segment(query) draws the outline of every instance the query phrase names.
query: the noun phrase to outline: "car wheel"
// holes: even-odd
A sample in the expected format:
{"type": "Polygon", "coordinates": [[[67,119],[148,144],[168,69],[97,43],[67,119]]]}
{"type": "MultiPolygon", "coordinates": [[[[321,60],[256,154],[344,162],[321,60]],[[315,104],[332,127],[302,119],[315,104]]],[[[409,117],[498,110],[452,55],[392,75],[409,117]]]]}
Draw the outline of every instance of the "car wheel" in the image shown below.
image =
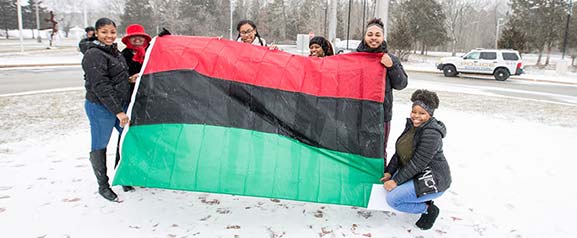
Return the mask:
{"type": "Polygon", "coordinates": [[[443,72],[446,77],[453,77],[457,75],[459,73],[456,70],[455,66],[451,65],[445,65],[443,68],[443,72]]]}
{"type": "Polygon", "coordinates": [[[494,71],[494,76],[497,81],[504,81],[509,78],[510,74],[508,70],[503,68],[499,68],[494,71]]]}

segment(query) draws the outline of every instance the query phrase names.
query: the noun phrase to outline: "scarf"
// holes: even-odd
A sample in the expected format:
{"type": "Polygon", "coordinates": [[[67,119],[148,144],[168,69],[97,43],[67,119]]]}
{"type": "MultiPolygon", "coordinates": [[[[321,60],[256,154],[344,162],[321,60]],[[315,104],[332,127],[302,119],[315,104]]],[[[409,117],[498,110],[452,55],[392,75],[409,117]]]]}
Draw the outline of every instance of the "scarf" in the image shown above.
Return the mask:
{"type": "Polygon", "coordinates": [[[147,46],[148,48],[149,42],[147,41],[145,41],[143,45],[137,47],[133,45],[129,42],[126,45],[127,48],[133,50],[135,53],[132,59],[132,60],[141,64],[143,64],[147,46]]]}

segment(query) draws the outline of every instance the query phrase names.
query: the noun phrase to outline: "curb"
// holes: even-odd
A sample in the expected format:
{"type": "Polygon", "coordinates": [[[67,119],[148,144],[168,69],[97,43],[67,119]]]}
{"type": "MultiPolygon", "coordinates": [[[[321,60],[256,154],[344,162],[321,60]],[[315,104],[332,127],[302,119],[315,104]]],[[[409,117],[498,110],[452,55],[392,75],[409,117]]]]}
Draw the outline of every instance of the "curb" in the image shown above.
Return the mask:
{"type": "Polygon", "coordinates": [[[21,65],[0,65],[0,69],[9,69],[14,68],[14,69],[18,68],[37,67],[44,67],[63,66],[81,66],[81,64],[79,63],[59,63],[57,64],[39,64],[21,65]]]}

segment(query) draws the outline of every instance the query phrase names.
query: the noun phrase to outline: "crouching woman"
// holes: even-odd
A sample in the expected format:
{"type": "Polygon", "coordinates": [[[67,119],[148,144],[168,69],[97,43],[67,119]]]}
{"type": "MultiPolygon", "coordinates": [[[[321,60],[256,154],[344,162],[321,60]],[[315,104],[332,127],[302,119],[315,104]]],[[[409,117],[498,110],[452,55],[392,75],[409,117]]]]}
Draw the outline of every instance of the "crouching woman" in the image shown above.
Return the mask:
{"type": "Polygon", "coordinates": [[[412,109],[404,130],[397,140],[395,153],[385,170],[384,176],[381,180],[384,184],[385,189],[390,192],[387,195],[387,203],[393,208],[402,212],[417,214],[421,214],[420,219],[416,222],[416,226],[424,230],[431,229],[439,213],[439,209],[432,201],[444,194],[451,184],[451,178],[449,166],[443,153],[442,139],[446,136],[446,128],[444,124],[433,116],[434,110],[438,108],[439,100],[436,93],[426,90],[417,90],[411,95],[412,109]]]}

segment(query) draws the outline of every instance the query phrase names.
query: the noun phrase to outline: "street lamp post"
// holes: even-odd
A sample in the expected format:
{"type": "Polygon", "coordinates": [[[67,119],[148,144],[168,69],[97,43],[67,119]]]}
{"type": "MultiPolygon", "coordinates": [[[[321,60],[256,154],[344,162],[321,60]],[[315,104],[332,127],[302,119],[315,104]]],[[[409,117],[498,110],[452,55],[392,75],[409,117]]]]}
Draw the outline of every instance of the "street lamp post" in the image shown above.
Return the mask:
{"type": "Polygon", "coordinates": [[[35,1],[36,17],[36,24],[38,37],[37,38],[37,42],[39,43],[43,42],[42,41],[40,33],[40,27],[39,10],[39,0],[37,0],[35,1]]]}
{"type": "Polygon", "coordinates": [[[570,20],[570,18],[572,14],[572,8],[573,0],[568,0],[568,9],[566,25],[564,37],[563,50],[562,55],[562,59],[566,58],[565,57],[567,44],[569,28],[570,20]]]}
{"type": "Polygon", "coordinates": [[[498,49],[498,43],[500,30],[500,26],[502,25],[501,21],[505,19],[502,18],[498,18],[497,21],[496,31],[495,38],[495,49],[498,49]]]}
{"type": "Polygon", "coordinates": [[[23,32],[22,17],[22,13],[20,0],[18,0],[16,1],[17,5],[17,9],[18,25],[20,36],[20,52],[22,53],[24,52],[23,39],[23,32]]]}

